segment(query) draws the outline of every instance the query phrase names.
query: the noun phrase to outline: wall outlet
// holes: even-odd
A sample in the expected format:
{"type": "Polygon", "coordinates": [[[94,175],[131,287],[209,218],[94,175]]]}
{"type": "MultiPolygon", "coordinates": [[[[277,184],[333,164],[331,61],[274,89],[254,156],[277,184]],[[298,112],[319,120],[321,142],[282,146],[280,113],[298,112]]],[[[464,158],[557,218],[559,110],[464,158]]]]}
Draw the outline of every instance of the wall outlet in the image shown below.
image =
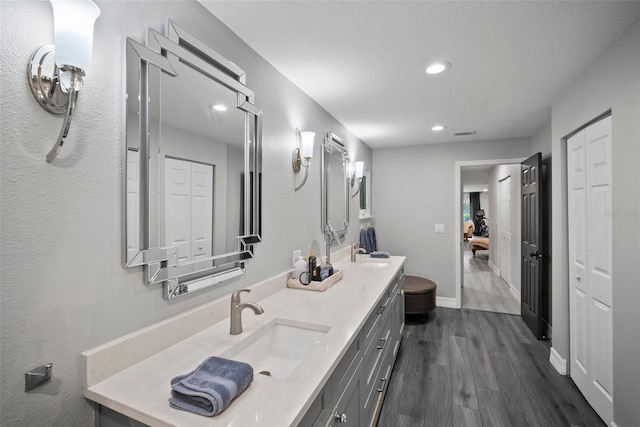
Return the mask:
{"type": "Polygon", "coordinates": [[[295,267],[295,263],[302,254],[301,250],[299,249],[293,251],[292,260],[292,267],[295,267]]]}
{"type": "Polygon", "coordinates": [[[435,230],[434,230],[436,234],[444,234],[444,224],[435,224],[435,230]]]}

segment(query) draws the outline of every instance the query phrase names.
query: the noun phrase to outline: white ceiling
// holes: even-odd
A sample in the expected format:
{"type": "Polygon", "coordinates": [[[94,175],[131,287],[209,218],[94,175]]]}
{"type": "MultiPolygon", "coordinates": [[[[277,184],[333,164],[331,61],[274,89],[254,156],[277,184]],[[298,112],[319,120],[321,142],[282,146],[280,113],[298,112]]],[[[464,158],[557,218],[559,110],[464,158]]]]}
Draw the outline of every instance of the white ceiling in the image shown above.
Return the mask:
{"type": "Polygon", "coordinates": [[[319,1],[222,1],[198,0],[268,61],[372,148],[532,136],[551,116],[551,105],[556,97],[617,40],[640,18],[640,1],[634,1],[319,1]],[[452,69],[440,75],[430,76],[424,71],[427,64],[436,59],[451,61],[452,69]],[[453,132],[476,131],[474,136],[456,137],[453,132]],[[430,130],[436,123],[448,127],[438,134],[430,130]]]}

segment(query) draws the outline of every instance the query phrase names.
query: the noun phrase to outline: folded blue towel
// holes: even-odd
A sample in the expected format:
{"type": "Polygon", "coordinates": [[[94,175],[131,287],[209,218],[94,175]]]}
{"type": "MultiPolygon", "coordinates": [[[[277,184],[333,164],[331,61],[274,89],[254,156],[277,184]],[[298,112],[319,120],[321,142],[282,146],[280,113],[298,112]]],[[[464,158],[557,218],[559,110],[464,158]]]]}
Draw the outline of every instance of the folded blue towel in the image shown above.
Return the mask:
{"type": "Polygon", "coordinates": [[[240,395],[251,383],[253,379],[253,369],[249,364],[217,357],[209,357],[195,370],[185,375],[176,376],[171,380],[172,396],[169,400],[171,406],[180,409],[189,411],[206,416],[214,416],[224,411],[236,397],[240,395]]]}
{"type": "Polygon", "coordinates": [[[373,251],[372,253],[371,251],[370,257],[375,258],[388,258],[390,257],[390,253],[385,251],[373,251]]]}

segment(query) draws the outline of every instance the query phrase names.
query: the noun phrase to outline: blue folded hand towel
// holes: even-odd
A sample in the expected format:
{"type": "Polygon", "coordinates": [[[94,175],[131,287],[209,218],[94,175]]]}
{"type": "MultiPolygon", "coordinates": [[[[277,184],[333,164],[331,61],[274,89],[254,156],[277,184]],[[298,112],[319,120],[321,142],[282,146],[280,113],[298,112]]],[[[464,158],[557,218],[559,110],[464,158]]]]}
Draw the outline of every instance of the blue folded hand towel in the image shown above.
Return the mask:
{"type": "Polygon", "coordinates": [[[171,381],[172,396],[169,400],[171,406],[180,409],[189,411],[206,416],[214,416],[224,411],[236,397],[240,395],[251,383],[253,379],[253,369],[249,364],[217,357],[208,357],[200,366],[190,373],[174,377],[171,381]]]}
{"type": "Polygon", "coordinates": [[[390,257],[390,253],[385,251],[373,251],[372,253],[371,251],[370,257],[375,258],[388,258],[390,257]]]}

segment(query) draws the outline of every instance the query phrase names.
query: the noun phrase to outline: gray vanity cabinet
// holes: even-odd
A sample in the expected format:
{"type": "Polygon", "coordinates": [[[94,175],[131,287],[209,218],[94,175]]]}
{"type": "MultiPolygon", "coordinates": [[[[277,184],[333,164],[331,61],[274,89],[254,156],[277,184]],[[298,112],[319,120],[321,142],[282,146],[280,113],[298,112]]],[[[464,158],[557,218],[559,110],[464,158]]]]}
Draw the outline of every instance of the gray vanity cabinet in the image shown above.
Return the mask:
{"type": "Polygon", "coordinates": [[[343,357],[338,366],[308,410],[299,425],[318,427],[351,425],[352,426],[370,426],[375,422],[383,401],[396,358],[404,327],[404,299],[402,290],[404,282],[402,267],[380,297],[372,313],[365,321],[355,340],[343,357]]]}
{"type": "Polygon", "coordinates": [[[320,393],[307,411],[299,426],[325,427],[335,423],[359,426],[362,418],[362,405],[360,401],[360,384],[362,376],[362,335],[358,334],[320,393]]]}

